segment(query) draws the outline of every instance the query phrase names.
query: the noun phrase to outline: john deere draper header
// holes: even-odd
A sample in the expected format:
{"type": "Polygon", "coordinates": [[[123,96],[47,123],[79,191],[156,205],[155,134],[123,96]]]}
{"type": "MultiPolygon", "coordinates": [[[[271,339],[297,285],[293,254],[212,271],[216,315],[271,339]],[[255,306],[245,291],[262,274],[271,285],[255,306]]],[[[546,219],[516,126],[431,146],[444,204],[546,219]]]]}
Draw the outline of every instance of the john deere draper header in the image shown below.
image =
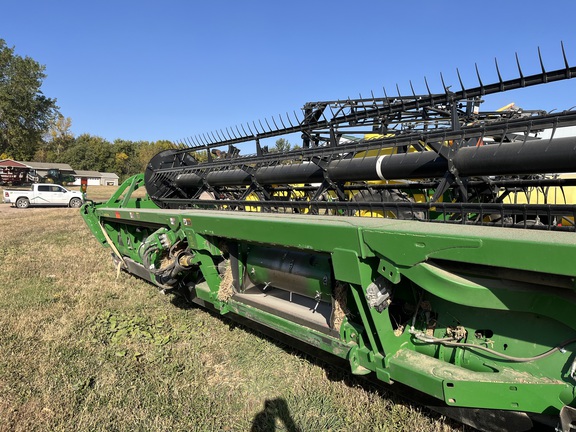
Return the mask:
{"type": "Polygon", "coordinates": [[[116,264],[125,271],[219,313],[243,318],[348,361],[352,372],[431,396],[430,406],[483,430],[528,430],[536,420],[569,431],[576,414],[576,193],[576,135],[568,132],[576,123],[576,112],[523,109],[512,105],[493,112],[481,110],[484,96],[537,85],[547,85],[576,76],[562,49],[565,68],[547,71],[540,56],[541,72],[525,77],[519,65],[516,79],[503,80],[496,62],[498,81],[485,85],[478,74],[478,86],[466,89],[458,73],[460,91],[444,83],[439,93],[415,94],[313,102],[306,103],[301,111],[194,136],[153,157],[144,174],[129,179],[108,202],[83,206],[82,215],[98,240],[110,249],[116,264]],[[296,135],[302,140],[294,150],[270,151],[264,142],[296,135]],[[147,195],[138,199],[133,191],[145,186],[147,195]]]}

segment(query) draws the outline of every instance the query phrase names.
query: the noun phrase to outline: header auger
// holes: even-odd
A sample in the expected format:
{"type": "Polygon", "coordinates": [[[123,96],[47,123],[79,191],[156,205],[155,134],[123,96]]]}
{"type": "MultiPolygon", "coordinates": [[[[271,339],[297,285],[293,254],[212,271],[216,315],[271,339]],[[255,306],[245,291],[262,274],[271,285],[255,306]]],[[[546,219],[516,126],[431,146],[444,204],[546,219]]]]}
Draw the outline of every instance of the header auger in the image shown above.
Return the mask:
{"type": "Polygon", "coordinates": [[[573,78],[576,74],[562,50],[565,68],[547,72],[539,55],[540,73],[525,77],[519,65],[516,79],[503,80],[496,62],[497,82],[475,86],[466,89],[458,72],[460,90],[454,91],[442,79],[442,92],[417,94],[313,102],[305,104],[300,117],[296,113],[193,137],[153,157],[144,174],[128,179],[107,203],[84,205],[83,217],[99,241],[111,249],[115,264],[126,271],[215,312],[241,318],[346,360],[353,373],[432,397],[425,404],[482,430],[528,431],[535,421],[547,423],[567,432],[576,420],[576,225],[576,134],[566,133],[576,126],[576,111],[525,110],[511,105],[495,111],[480,110],[485,95],[573,78]],[[266,139],[295,135],[302,139],[298,147],[288,151],[269,150],[266,139]],[[136,199],[134,192],[145,186],[147,195],[136,199]]]}

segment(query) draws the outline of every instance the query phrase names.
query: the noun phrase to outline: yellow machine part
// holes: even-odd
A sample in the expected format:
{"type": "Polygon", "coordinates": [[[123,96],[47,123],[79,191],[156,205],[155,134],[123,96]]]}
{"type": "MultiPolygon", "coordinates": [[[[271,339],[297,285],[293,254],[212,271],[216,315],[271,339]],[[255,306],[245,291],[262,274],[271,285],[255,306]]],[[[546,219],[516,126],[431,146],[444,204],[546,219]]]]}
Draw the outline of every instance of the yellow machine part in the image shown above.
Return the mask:
{"type": "MultiPolygon", "coordinates": [[[[562,187],[554,186],[552,187],[534,187],[512,193],[507,196],[502,202],[512,204],[576,204],[576,187],[562,187]]],[[[574,226],[574,217],[564,217],[561,223],[564,225],[574,226]]],[[[561,174],[559,178],[566,179],[576,179],[576,173],[561,174]]]]}

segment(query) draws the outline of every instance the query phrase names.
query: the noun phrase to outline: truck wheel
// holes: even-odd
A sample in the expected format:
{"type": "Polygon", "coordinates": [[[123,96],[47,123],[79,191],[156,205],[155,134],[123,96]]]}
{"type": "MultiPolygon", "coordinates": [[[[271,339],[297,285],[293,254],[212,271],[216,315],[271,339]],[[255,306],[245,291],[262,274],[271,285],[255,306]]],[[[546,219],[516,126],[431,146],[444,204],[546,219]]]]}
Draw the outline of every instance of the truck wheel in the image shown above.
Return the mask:
{"type": "Polygon", "coordinates": [[[30,204],[29,200],[27,198],[23,197],[16,199],[16,203],[15,203],[17,208],[28,208],[30,204]]]}
{"type": "Polygon", "coordinates": [[[81,207],[83,201],[78,198],[72,198],[69,203],[69,207],[73,208],[77,208],[81,207]]]}

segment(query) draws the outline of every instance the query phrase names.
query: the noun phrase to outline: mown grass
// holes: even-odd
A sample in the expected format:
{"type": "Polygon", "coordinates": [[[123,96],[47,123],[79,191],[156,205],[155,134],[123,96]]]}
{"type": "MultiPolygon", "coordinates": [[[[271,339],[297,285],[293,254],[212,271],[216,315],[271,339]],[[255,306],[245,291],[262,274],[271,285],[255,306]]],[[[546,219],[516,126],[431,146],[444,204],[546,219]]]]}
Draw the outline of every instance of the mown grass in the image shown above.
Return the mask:
{"type": "MultiPolygon", "coordinates": [[[[0,368],[0,431],[275,431],[450,431],[464,428],[380,389],[367,386],[350,375],[291,349],[232,322],[163,295],[147,283],[124,274],[117,277],[110,261],[109,252],[96,243],[76,210],[59,208],[0,211],[0,368]]],[[[115,188],[93,188],[88,191],[90,199],[105,199],[115,188]]]]}

